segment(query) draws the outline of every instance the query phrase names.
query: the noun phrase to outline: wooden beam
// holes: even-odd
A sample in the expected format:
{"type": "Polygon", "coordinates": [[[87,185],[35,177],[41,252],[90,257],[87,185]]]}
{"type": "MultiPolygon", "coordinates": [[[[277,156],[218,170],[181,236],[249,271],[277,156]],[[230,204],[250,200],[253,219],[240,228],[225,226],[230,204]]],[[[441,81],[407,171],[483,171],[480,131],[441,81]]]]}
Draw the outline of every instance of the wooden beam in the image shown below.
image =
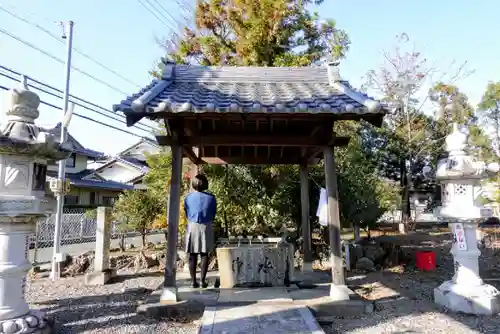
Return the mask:
{"type": "MultiPolygon", "coordinates": [[[[332,284],[340,288],[345,285],[345,281],[343,265],[343,259],[341,247],[341,229],[339,209],[337,177],[333,149],[326,146],[323,151],[324,157],[324,166],[326,189],[328,196],[327,204],[330,253],[332,276],[332,284]]],[[[344,295],[340,294],[335,297],[341,300],[349,299],[348,293],[344,295]]]]}
{"type": "Polygon", "coordinates": [[[189,147],[183,147],[183,152],[185,156],[189,158],[191,162],[197,165],[197,164],[201,164],[202,162],[198,155],[195,153],[193,148],[189,147]]]}
{"type": "MultiPolygon", "coordinates": [[[[348,137],[334,136],[328,146],[333,147],[343,147],[347,146],[350,140],[350,137],[348,137]]],[[[313,160],[322,154],[323,150],[324,149],[320,147],[316,147],[311,150],[311,153],[307,156],[304,158],[309,160],[313,159],[313,160]]],[[[313,163],[307,163],[310,164],[315,164],[313,163]]]]}
{"type": "MultiPolygon", "coordinates": [[[[335,121],[350,120],[357,121],[364,120],[376,126],[380,126],[385,115],[382,113],[369,114],[347,113],[294,113],[292,114],[276,113],[271,116],[267,113],[250,113],[246,115],[247,120],[267,120],[274,121],[287,120],[291,121],[295,120],[300,121],[313,121],[319,124],[328,121],[335,121]]],[[[240,113],[224,113],[216,112],[192,113],[193,112],[185,113],[159,112],[151,115],[157,118],[165,119],[186,118],[186,119],[200,117],[200,119],[210,120],[233,119],[237,120],[241,118],[240,113]]]]}
{"type": "Polygon", "coordinates": [[[302,272],[312,272],[312,261],[313,263],[311,240],[310,215],[309,181],[308,174],[308,165],[300,165],[300,178],[301,200],[301,225],[303,241],[303,257],[302,272]]]}
{"type": "Polygon", "coordinates": [[[168,218],[168,233],[166,261],[164,275],[163,293],[160,299],[161,302],[177,302],[176,271],[177,249],[179,217],[182,175],[182,148],[179,146],[172,146],[172,166],[169,197],[167,210],[168,218]]]}
{"type": "MultiPolygon", "coordinates": [[[[256,134],[254,135],[209,135],[185,137],[181,139],[183,146],[198,146],[202,145],[207,146],[268,146],[291,147],[319,147],[328,146],[332,138],[324,137],[296,136],[297,135],[260,135],[256,134]]],[[[157,140],[160,145],[171,145],[175,143],[173,137],[160,135],[156,137],[157,140]]]]}
{"type": "Polygon", "coordinates": [[[238,164],[255,165],[281,164],[297,164],[301,163],[300,157],[294,156],[290,156],[276,157],[272,156],[268,158],[263,156],[234,156],[230,157],[201,157],[202,161],[208,164],[221,165],[234,165],[238,164]]]}

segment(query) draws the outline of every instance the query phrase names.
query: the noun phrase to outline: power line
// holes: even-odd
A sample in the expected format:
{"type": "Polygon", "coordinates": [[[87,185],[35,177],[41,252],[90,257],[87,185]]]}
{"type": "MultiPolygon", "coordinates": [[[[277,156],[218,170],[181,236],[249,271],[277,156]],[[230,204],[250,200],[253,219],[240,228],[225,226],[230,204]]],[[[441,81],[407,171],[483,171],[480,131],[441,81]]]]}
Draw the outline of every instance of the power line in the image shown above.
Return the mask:
{"type": "MultiPolygon", "coordinates": [[[[170,17],[172,21],[169,21],[173,24],[174,22],[178,24],[180,24],[169,12],[161,3],[160,1],[156,0],[151,0],[152,1],[154,1],[158,6],[166,15],[170,17]]],[[[149,2],[150,0],[149,0],[144,0],[149,2]]]]}
{"type": "MultiPolygon", "coordinates": [[[[0,32],[35,50],[47,56],[60,63],[64,64],[63,60],[36,46],[7,31],[1,28],[0,27],[0,32]]],[[[128,94],[123,91],[104,81],[76,67],[72,66],[72,69],[110,88],[126,96],[128,94]]]]}
{"type": "MultiPolygon", "coordinates": [[[[141,138],[145,137],[134,133],[114,126],[100,121],[94,120],[91,118],[87,116],[77,113],[74,112],[73,115],[74,115],[81,118],[109,128],[131,135],[141,138]]],[[[62,110],[62,108],[53,104],[41,100],[40,103],[58,110],[62,110]]],[[[0,89],[5,90],[9,90],[9,88],[0,85],[0,89]]]]}
{"type": "MultiPolygon", "coordinates": [[[[121,123],[126,124],[126,121],[112,117],[112,116],[96,110],[89,107],[81,104],[77,102],[71,101],[73,103],[78,106],[90,111],[94,112],[100,115],[110,119],[121,123]]],[[[33,88],[41,92],[60,99],[64,98],[60,95],[51,92],[28,83],[28,86],[33,88]]],[[[7,75],[3,73],[0,73],[0,76],[2,76],[17,82],[21,82],[22,81],[11,76],[7,75]]],[[[136,126],[137,129],[146,132],[150,133],[153,129],[151,126],[150,129],[149,129],[136,126]]]]}
{"type": "MultiPolygon", "coordinates": [[[[37,24],[22,17],[17,14],[6,9],[0,4],[0,10],[19,20],[40,30],[48,35],[55,40],[65,45],[65,42],[60,38],[47,29],[37,24]]],[[[141,88],[140,86],[128,79],[112,69],[111,69],[105,65],[94,59],[90,56],[73,47],[74,51],[102,68],[133,85],[136,87],[141,88]]]]}
{"type": "MultiPolygon", "coordinates": [[[[176,31],[176,28],[174,28],[168,23],[166,23],[164,19],[166,19],[165,17],[161,17],[147,6],[146,5],[142,0],[137,0],[142,6],[158,20],[162,23],[168,28],[172,30],[173,33],[177,35],[176,31]]],[[[148,1],[150,0],[143,0],[145,1],[152,7],[155,9],[157,9],[148,1]]]]}
{"type": "MultiPolygon", "coordinates": [[[[126,124],[124,120],[125,116],[116,113],[99,105],[79,97],[69,94],[75,104],[74,99],[93,107],[98,108],[107,113],[111,114],[113,117],[104,114],[105,117],[111,118],[117,121],[121,121],[126,124]],[[123,120],[112,118],[114,117],[121,117],[123,120]]],[[[15,75],[16,77],[11,76],[0,72],[0,76],[3,76],[15,81],[20,82],[19,78],[23,76],[23,74],[4,66],[0,65],[0,70],[8,71],[11,75],[15,75]]],[[[25,75],[29,80],[42,86],[61,94],[63,93],[63,91],[55,87],[31,77],[25,75]]],[[[62,97],[33,85],[28,85],[47,94],[60,98],[62,97]]],[[[153,126],[139,122],[138,125],[143,126],[149,128],[149,130],[140,129],[144,131],[156,130],[153,126]]],[[[93,109],[87,109],[98,113],[101,114],[101,112],[96,111],[93,109]]],[[[78,104],[80,106],[86,108],[85,106],[78,104]]]]}

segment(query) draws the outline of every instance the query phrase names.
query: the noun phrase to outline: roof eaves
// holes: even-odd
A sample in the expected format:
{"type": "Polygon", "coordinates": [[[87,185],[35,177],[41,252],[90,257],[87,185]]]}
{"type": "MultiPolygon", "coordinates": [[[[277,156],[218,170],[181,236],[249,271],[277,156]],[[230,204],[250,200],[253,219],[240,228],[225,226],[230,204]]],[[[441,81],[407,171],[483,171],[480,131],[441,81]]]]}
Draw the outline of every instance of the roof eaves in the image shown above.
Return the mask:
{"type": "Polygon", "coordinates": [[[121,111],[125,114],[127,126],[132,126],[148,114],[147,105],[159,95],[173,82],[175,75],[175,62],[164,61],[164,67],[162,71],[162,77],[160,81],[156,79],[136,98],[130,102],[130,99],[125,100],[117,105],[113,105],[113,111],[121,111]]]}
{"type": "Polygon", "coordinates": [[[328,73],[329,81],[330,85],[344,94],[353,100],[357,102],[366,107],[366,111],[370,113],[376,113],[381,112],[382,106],[379,102],[353,89],[341,79],[339,72],[337,67],[339,63],[337,62],[327,62],[326,65],[328,69],[328,73]]]}
{"type": "Polygon", "coordinates": [[[139,141],[125,149],[118,153],[117,152],[117,156],[121,156],[123,155],[132,149],[138,146],[143,143],[147,143],[148,144],[156,147],[159,148],[161,147],[157,142],[151,139],[144,137],[142,137],[139,141]]]}
{"type": "Polygon", "coordinates": [[[117,157],[117,161],[121,162],[139,170],[144,173],[145,173],[150,169],[144,166],[141,166],[131,161],[129,161],[120,157],[117,157]]]}
{"type": "Polygon", "coordinates": [[[108,167],[115,162],[119,162],[127,165],[131,167],[140,171],[145,174],[148,171],[142,166],[137,165],[118,156],[117,156],[95,169],[96,174],[98,172],[99,172],[108,167]]]}

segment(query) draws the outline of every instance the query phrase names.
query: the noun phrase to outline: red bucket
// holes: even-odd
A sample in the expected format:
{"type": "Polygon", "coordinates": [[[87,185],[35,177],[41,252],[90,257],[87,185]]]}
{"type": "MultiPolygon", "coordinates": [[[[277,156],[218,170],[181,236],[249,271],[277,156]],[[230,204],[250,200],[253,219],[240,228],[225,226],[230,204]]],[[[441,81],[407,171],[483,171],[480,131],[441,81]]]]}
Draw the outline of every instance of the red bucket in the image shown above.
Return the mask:
{"type": "Polygon", "coordinates": [[[416,267],[423,271],[431,271],[436,269],[436,254],[432,251],[420,251],[416,253],[416,267]]]}

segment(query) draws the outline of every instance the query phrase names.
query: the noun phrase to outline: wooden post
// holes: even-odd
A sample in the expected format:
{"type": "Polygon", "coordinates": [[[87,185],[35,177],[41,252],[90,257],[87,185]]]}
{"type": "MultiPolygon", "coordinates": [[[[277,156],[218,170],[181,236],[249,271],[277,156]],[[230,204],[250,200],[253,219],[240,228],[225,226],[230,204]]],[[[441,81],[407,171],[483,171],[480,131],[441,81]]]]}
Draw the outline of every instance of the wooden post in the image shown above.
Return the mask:
{"type": "Polygon", "coordinates": [[[311,237],[309,203],[309,191],[308,168],[306,164],[300,166],[300,176],[301,198],[301,216],[303,244],[303,257],[302,272],[308,272],[312,271],[312,258],[311,237]]]}
{"type": "Polygon", "coordinates": [[[177,145],[171,147],[172,157],[172,165],[170,191],[168,202],[168,226],[167,230],[168,234],[166,261],[164,276],[164,286],[162,295],[160,299],[161,302],[175,302],[178,300],[176,282],[176,269],[178,233],[180,210],[181,182],[182,172],[182,147],[177,145]]]}
{"type": "Polygon", "coordinates": [[[337,178],[333,148],[325,147],[324,152],[325,181],[328,198],[328,202],[327,206],[330,247],[330,254],[332,270],[332,283],[330,295],[334,300],[345,300],[349,299],[349,293],[347,288],[345,285],[341,239],[341,230],[338,199],[337,178]]]}

